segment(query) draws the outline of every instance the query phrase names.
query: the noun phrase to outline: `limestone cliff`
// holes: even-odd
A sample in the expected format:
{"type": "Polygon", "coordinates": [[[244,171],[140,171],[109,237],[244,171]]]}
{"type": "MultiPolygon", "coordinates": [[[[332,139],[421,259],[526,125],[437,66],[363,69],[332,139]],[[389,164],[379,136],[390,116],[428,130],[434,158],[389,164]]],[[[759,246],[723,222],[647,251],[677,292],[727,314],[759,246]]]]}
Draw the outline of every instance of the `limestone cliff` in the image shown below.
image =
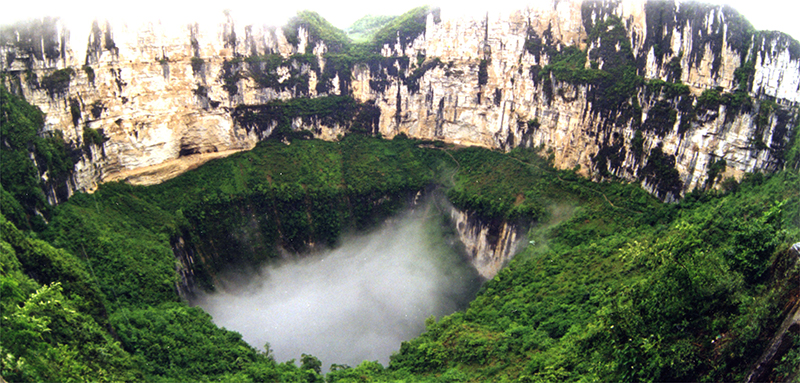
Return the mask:
{"type": "MultiPolygon", "coordinates": [[[[637,181],[666,201],[696,187],[713,187],[723,177],[739,177],[746,172],[775,170],[783,166],[782,154],[797,124],[797,106],[800,101],[800,44],[785,34],[756,31],[730,7],[666,2],[620,0],[588,2],[555,1],[551,6],[476,18],[448,18],[432,12],[418,17],[373,48],[372,56],[347,59],[348,52],[335,34],[321,33],[317,24],[299,21],[282,28],[238,24],[227,14],[215,25],[170,25],[159,22],[132,25],[116,22],[97,22],[74,34],[52,19],[3,29],[0,62],[7,86],[47,113],[46,130],[58,130],[82,152],[68,190],[90,190],[103,180],[124,179],[141,183],[155,183],[175,175],[211,157],[249,148],[272,133],[281,121],[273,118],[246,123],[236,117],[243,107],[258,107],[274,100],[345,95],[379,111],[377,130],[387,138],[399,133],[414,137],[508,150],[518,146],[543,146],[554,153],[556,167],[571,168],[579,165],[583,174],[600,179],[614,177],[637,181]],[[86,141],[86,129],[103,133],[107,142],[86,141]],[[87,41],[74,41],[77,35],[88,36],[87,41]]],[[[351,127],[353,122],[311,116],[291,119],[291,129],[310,129],[316,136],[331,140],[351,127]]]]}
{"type": "Polygon", "coordinates": [[[450,218],[454,225],[460,240],[465,246],[470,262],[484,279],[492,279],[519,250],[526,233],[526,228],[520,225],[500,220],[484,221],[467,212],[454,208],[450,208],[450,218]]]}

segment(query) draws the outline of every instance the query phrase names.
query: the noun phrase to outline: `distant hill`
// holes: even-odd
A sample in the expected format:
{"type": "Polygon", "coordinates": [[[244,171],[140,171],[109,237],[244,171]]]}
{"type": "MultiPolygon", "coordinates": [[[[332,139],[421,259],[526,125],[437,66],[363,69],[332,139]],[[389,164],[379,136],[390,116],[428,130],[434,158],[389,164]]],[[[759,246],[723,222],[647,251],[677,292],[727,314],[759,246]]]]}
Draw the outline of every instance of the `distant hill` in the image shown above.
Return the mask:
{"type": "Polygon", "coordinates": [[[350,38],[356,42],[369,41],[375,33],[383,27],[397,18],[397,16],[381,16],[367,15],[356,21],[349,27],[345,31],[350,38]]]}

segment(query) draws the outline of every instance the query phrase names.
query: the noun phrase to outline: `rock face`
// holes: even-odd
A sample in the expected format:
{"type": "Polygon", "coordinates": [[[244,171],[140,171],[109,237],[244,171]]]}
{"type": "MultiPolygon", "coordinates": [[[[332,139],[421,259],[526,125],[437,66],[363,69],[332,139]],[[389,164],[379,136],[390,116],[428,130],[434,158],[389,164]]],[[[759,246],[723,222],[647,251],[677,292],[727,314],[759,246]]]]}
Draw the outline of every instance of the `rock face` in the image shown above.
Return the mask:
{"type": "MultiPolygon", "coordinates": [[[[44,20],[35,27],[20,25],[3,30],[0,63],[7,86],[47,113],[46,130],[61,130],[66,139],[83,150],[68,190],[91,190],[104,180],[125,179],[141,183],[157,183],[211,157],[250,148],[270,134],[278,122],[254,130],[235,118],[236,107],[304,97],[347,96],[380,109],[377,128],[385,138],[401,133],[414,137],[508,150],[518,146],[543,146],[554,154],[556,167],[580,167],[582,174],[599,179],[617,177],[639,182],[663,199],[670,200],[697,187],[714,187],[722,177],[741,177],[745,172],[773,171],[784,166],[782,156],[797,123],[797,107],[800,100],[800,44],[785,34],[754,31],[742,17],[728,7],[623,0],[587,2],[556,1],[548,7],[523,9],[504,16],[450,19],[431,13],[421,21],[421,33],[409,37],[398,32],[396,42],[381,44],[379,56],[354,63],[336,59],[337,42],[324,40],[312,26],[297,22],[290,28],[239,25],[227,15],[217,25],[169,25],[157,22],[134,25],[99,21],[88,27],[87,41],[78,41],[56,20],[44,20]],[[84,129],[101,130],[108,140],[100,144],[84,140],[84,129]]],[[[320,118],[293,118],[291,129],[309,129],[320,138],[333,139],[348,127],[320,118]]]]}
{"type": "Polygon", "coordinates": [[[471,263],[483,278],[491,280],[497,273],[518,252],[526,233],[526,228],[519,225],[499,220],[487,222],[476,217],[468,212],[462,211],[451,207],[450,216],[460,240],[464,244],[471,263]]]}

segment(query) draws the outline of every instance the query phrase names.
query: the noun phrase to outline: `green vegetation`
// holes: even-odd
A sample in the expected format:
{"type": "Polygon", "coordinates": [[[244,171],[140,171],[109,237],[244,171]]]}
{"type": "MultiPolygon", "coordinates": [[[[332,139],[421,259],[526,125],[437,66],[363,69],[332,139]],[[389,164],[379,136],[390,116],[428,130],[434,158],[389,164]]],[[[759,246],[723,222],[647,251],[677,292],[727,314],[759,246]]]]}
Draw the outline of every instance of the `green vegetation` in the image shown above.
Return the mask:
{"type": "Polygon", "coordinates": [[[552,74],[555,79],[566,82],[582,84],[591,84],[596,82],[608,75],[604,72],[596,69],[586,69],[586,53],[573,46],[566,47],[552,57],[550,63],[541,69],[538,76],[545,78],[552,74]]]}
{"type": "MultiPolygon", "coordinates": [[[[779,265],[787,257],[785,240],[797,237],[797,173],[780,173],[761,184],[745,183],[737,193],[725,196],[705,194],[698,199],[693,196],[679,205],[644,204],[621,206],[617,203],[631,200],[633,189],[613,184],[604,189],[594,185],[585,185],[603,194],[586,193],[578,200],[561,199],[553,208],[551,215],[528,235],[546,240],[532,245],[485,286],[467,311],[427,323],[427,333],[402,345],[400,353],[393,356],[390,368],[439,377],[459,371],[470,381],[569,381],[580,380],[603,381],[722,381],[741,380],[750,361],[760,355],[764,340],[781,320],[777,306],[798,289],[780,285],[797,281],[797,266],[787,274],[779,265]]],[[[643,194],[638,200],[648,201],[643,194]]]]}
{"type": "Polygon", "coordinates": [[[89,128],[88,126],[84,126],[83,131],[83,145],[95,145],[99,146],[108,140],[104,133],[102,129],[97,129],[89,128]]]}
{"type": "MultiPolygon", "coordinates": [[[[795,133],[792,137],[788,145],[788,148],[784,156],[785,163],[784,165],[786,169],[800,170],[800,138],[798,138],[798,134],[795,133]]],[[[797,126],[795,132],[797,132],[800,126],[797,126]]]]}
{"type": "Polygon", "coordinates": [[[81,106],[79,101],[75,98],[70,98],[69,100],[70,112],[74,126],[77,126],[82,116],[81,106]]]}
{"type": "Polygon", "coordinates": [[[478,84],[481,85],[486,85],[488,81],[488,69],[489,61],[484,59],[483,58],[480,62],[479,66],[478,77],[478,84]]]}
{"type": "Polygon", "coordinates": [[[27,69],[25,72],[25,76],[26,82],[29,86],[35,89],[39,87],[40,86],[37,74],[31,69],[27,69]]]}
{"type": "Polygon", "coordinates": [[[121,185],[112,185],[92,195],[80,194],[70,199],[70,203],[59,206],[46,230],[40,235],[54,246],[67,250],[77,258],[92,272],[97,286],[108,299],[106,306],[112,312],[120,307],[158,304],[178,300],[174,293],[175,273],[175,262],[167,240],[178,226],[175,218],[134,197],[124,193],[126,188],[121,185]]]}
{"type": "MultiPolygon", "coordinates": [[[[292,363],[280,364],[242,342],[240,335],[216,328],[202,311],[186,307],[175,292],[175,260],[171,247],[173,239],[182,236],[206,261],[196,269],[199,279],[238,262],[259,262],[276,255],[277,245],[299,250],[312,241],[334,244],[344,230],[368,228],[402,208],[407,200],[430,183],[442,153],[420,151],[413,140],[384,141],[351,134],[338,143],[295,139],[290,146],[273,140],[259,145],[255,150],[212,163],[157,187],[141,188],[120,184],[107,184],[91,195],[79,193],[68,202],[58,207],[48,226],[37,235],[63,251],[47,252],[36,250],[16,250],[25,271],[36,276],[38,283],[60,282],[78,306],[67,308],[112,329],[121,343],[115,343],[124,367],[114,367],[108,359],[73,356],[101,363],[97,371],[109,371],[109,379],[161,381],[211,380],[256,381],[272,380],[305,381],[322,380],[312,357],[304,357],[301,368],[292,363]],[[263,240],[246,241],[254,246],[244,249],[241,236],[242,215],[233,206],[252,211],[265,218],[251,234],[263,240]]],[[[46,368],[59,369],[59,365],[20,364],[9,358],[16,365],[3,368],[4,377],[59,376],[46,374],[46,368]]],[[[71,333],[76,341],[91,335],[87,330],[52,327],[47,331],[59,338],[71,333]]],[[[62,341],[60,348],[50,353],[56,361],[71,355],[62,341]]],[[[27,354],[13,348],[13,357],[30,358],[27,354]]],[[[84,348],[101,350],[104,346],[86,342],[84,348]]],[[[3,240],[12,243],[17,240],[4,233],[3,240]]],[[[12,234],[18,232],[8,222],[12,234]]]]}
{"type": "Polygon", "coordinates": [[[223,88],[231,97],[238,93],[238,82],[245,77],[242,70],[239,65],[241,61],[235,59],[230,61],[224,59],[222,66],[221,75],[223,82],[223,88]]]}
{"type": "Polygon", "coordinates": [[[357,133],[373,134],[377,133],[378,123],[380,112],[375,106],[357,103],[351,96],[330,96],[317,99],[297,98],[286,101],[274,101],[264,105],[243,106],[237,106],[232,114],[234,121],[249,130],[256,130],[261,133],[266,132],[274,139],[280,139],[286,136],[298,135],[303,136],[310,132],[293,132],[292,127],[292,121],[296,118],[300,118],[309,123],[318,122],[325,125],[347,127],[350,132],[357,133]]]}
{"type": "Polygon", "coordinates": [[[755,62],[751,60],[746,62],[734,71],[734,76],[736,80],[737,85],[736,93],[747,93],[752,87],[753,78],[755,73],[755,62]]]}
{"type": "MultiPolygon", "coordinates": [[[[3,347],[2,374],[9,379],[68,380],[77,375],[99,380],[204,381],[397,381],[676,380],[739,380],[781,321],[781,306],[797,291],[799,270],[788,261],[787,246],[800,235],[800,181],[796,170],[747,177],[732,193],[695,191],[678,204],[663,204],[637,186],[612,182],[592,183],[570,170],[556,171],[538,151],[517,149],[507,154],[476,148],[455,149],[441,143],[410,140],[402,136],[390,141],[350,133],[337,142],[323,142],[288,134],[289,144],[267,139],[252,150],[218,160],[157,186],[137,187],[116,183],[104,184],[93,195],[80,193],[55,209],[48,223],[25,233],[2,217],[2,266],[3,347]],[[336,245],[342,232],[370,227],[399,210],[412,195],[433,186],[442,188],[453,204],[485,219],[536,222],[528,234],[531,245],[485,286],[467,310],[426,322],[427,332],[404,343],[386,367],[367,361],[354,368],[337,365],[323,377],[318,359],[305,354],[299,362],[278,363],[243,342],[240,335],[214,326],[206,313],[186,306],[177,295],[174,246],[179,241],[194,254],[196,283],[212,290],[214,275],[222,270],[266,262],[277,255],[277,246],[302,251],[310,242],[336,245]]],[[[305,118],[355,122],[355,116],[339,110],[358,105],[345,96],[313,100],[301,99],[239,111],[242,125],[305,118]]],[[[41,114],[4,92],[8,127],[41,122],[41,114]]],[[[650,155],[643,178],[674,170],[657,147],[650,155]]],[[[21,204],[3,183],[3,216],[14,217],[21,204]]],[[[651,183],[658,192],[672,192],[672,184],[651,183]]],[[[790,348],[780,357],[791,362],[797,353],[790,348]]],[[[785,366],[775,372],[778,379],[793,370],[785,366]]],[[[719,160],[710,167],[723,172],[719,160]]]]}
{"type": "MultiPolygon", "coordinates": [[[[343,31],[336,28],[318,14],[310,11],[301,11],[283,27],[284,34],[290,44],[299,44],[298,29],[302,28],[308,33],[309,41],[304,51],[285,59],[277,54],[242,58],[238,57],[224,62],[221,75],[224,89],[232,96],[238,93],[238,82],[245,78],[252,78],[260,87],[271,88],[281,91],[290,90],[296,97],[308,97],[313,90],[320,94],[331,94],[334,88],[338,87],[340,94],[348,94],[350,87],[353,68],[360,64],[369,67],[373,77],[372,88],[384,90],[388,83],[388,76],[398,76],[413,93],[419,90],[419,78],[428,70],[441,63],[437,60],[426,61],[422,56],[415,66],[411,66],[407,57],[383,57],[380,52],[385,43],[393,47],[399,37],[404,46],[424,33],[428,15],[433,14],[438,23],[439,10],[420,6],[398,17],[378,18],[366,18],[356,23],[366,28],[368,23],[373,29],[371,39],[354,41],[343,31]],[[324,68],[312,52],[315,46],[323,41],[328,50],[323,54],[324,68]],[[309,89],[309,72],[317,72],[317,89],[309,89]],[[333,84],[338,75],[339,84],[333,84]]],[[[193,68],[198,65],[193,59],[193,68]]]]}
{"type": "MultiPolygon", "coordinates": [[[[591,85],[593,108],[600,111],[618,110],[633,97],[638,87],[643,84],[643,79],[637,75],[633,54],[624,26],[618,17],[612,16],[592,27],[588,41],[595,43],[598,47],[590,51],[588,59],[594,63],[603,61],[602,70],[595,63],[586,69],[587,53],[574,46],[565,47],[559,51],[543,47],[540,40],[531,35],[525,45],[529,52],[538,50],[550,54],[550,64],[545,66],[538,72],[538,76],[545,81],[546,86],[551,87],[550,77],[563,82],[591,85]]],[[[548,96],[552,99],[552,89],[549,88],[548,96]]]]}
{"type": "MultiPolygon", "coordinates": [[[[779,109],[778,104],[771,100],[767,99],[760,102],[758,106],[758,112],[754,120],[756,128],[754,133],[750,140],[750,145],[756,149],[761,150],[769,149],[769,147],[764,141],[764,133],[769,127],[773,117],[779,109]]],[[[723,102],[730,104],[734,97],[726,93],[723,97],[723,102]]],[[[747,107],[752,107],[752,102],[747,95],[747,107]]],[[[783,127],[779,126],[778,129],[785,129],[785,124],[783,127]]],[[[736,94],[739,94],[738,90],[736,94]]]]}
{"type": "Polygon", "coordinates": [[[91,380],[102,381],[115,380],[128,381],[139,380],[144,377],[135,369],[134,360],[104,327],[105,321],[101,313],[94,317],[86,313],[103,307],[97,300],[98,296],[91,283],[92,279],[76,259],[64,251],[56,249],[42,241],[29,238],[0,215],[0,308],[2,312],[0,319],[0,348],[4,356],[0,364],[0,373],[7,381],[66,381],[91,380]],[[36,280],[29,275],[37,275],[36,280]]]}
{"type": "Polygon", "coordinates": [[[304,10],[306,11],[299,11],[296,16],[289,20],[282,28],[288,42],[295,45],[299,43],[297,34],[300,27],[304,28],[308,33],[309,39],[308,44],[304,53],[311,53],[316,43],[323,41],[328,48],[329,51],[339,53],[346,52],[351,45],[351,41],[343,31],[335,27],[317,13],[312,11],[304,10]]]}
{"type": "Polygon", "coordinates": [[[770,117],[778,106],[774,101],[768,100],[761,101],[759,111],[755,121],[756,127],[759,132],[763,133],[764,129],[767,128],[770,122],[770,117]]]}
{"type": "MultiPolygon", "coordinates": [[[[9,381],[174,381],[178,380],[273,381],[300,382],[314,376],[290,363],[278,364],[268,355],[258,352],[242,341],[240,335],[214,326],[207,314],[180,303],[156,303],[142,307],[135,305],[115,310],[109,315],[105,310],[104,301],[113,303],[119,290],[111,288],[108,296],[96,290],[97,274],[103,275],[97,264],[83,263],[88,257],[75,257],[74,253],[54,248],[44,241],[33,239],[18,230],[0,214],[0,306],[2,310],[0,340],[3,358],[0,362],[0,374],[9,381]]],[[[169,287],[170,300],[176,300],[174,291],[169,287]]],[[[147,268],[132,275],[147,275],[147,268]]],[[[175,273],[170,261],[169,272],[175,273]]]]}
{"type": "Polygon", "coordinates": [[[668,82],[658,79],[653,79],[646,82],[646,86],[649,93],[653,95],[663,95],[664,98],[669,99],[673,99],[676,97],[691,94],[688,86],[679,82],[668,82]]]}
{"type": "MultiPolygon", "coordinates": [[[[216,380],[226,376],[232,381],[265,381],[266,376],[270,380],[279,377],[279,366],[265,355],[256,351],[243,342],[240,335],[214,326],[209,315],[197,308],[190,308],[183,304],[175,303],[165,303],[158,306],[138,309],[125,309],[117,311],[111,318],[111,322],[120,334],[121,342],[127,350],[131,350],[134,358],[146,377],[154,381],[173,381],[177,378],[194,381],[216,380]]],[[[295,374],[301,375],[295,366],[289,370],[295,374]]]]}
{"type": "Polygon", "coordinates": [[[668,101],[662,100],[655,103],[648,112],[647,118],[642,125],[642,130],[655,133],[659,136],[663,136],[672,130],[677,121],[677,110],[673,109],[671,104],[668,101]]]}
{"type": "Polygon", "coordinates": [[[720,180],[727,167],[727,163],[725,159],[720,159],[716,160],[712,159],[709,164],[707,172],[708,177],[706,183],[706,189],[711,188],[720,180]]]}
{"type": "Polygon", "coordinates": [[[697,108],[701,110],[717,110],[722,102],[721,89],[706,89],[697,100],[697,108]]]}
{"type": "Polygon", "coordinates": [[[87,77],[87,78],[91,84],[94,84],[95,80],[95,73],[92,67],[88,65],[84,65],[82,68],[85,73],[87,77]]]}
{"type": "MultiPolygon", "coordinates": [[[[713,190],[728,164],[720,158],[708,163],[708,188],[691,192],[682,201],[666,204],[633,183],[588,181],[572,170],[557,170],[543,151],[517,148],[508,153],[413,140],[401,135],[390,141],[377,138],[378,107],[343,96],[304,98],[236,108],[232,114],[238,126],[267,138],[252,150],[214,161],[162,184],[146,187],[107,182],[92,194],[78,193],[60,206],[48,206],[41,174],[63,184],[74,167],[72,151],[58,135],[42,133],[43,113],[0,86],[0,208],[0,375],[8,381],[251,381],[308,382],[403,381],[407,382],[564,381],[741,381],[800,293],[800,269],[788,248],[800,238],[800,143],[795,134],[783,157],[786,169],[771,175],[749,174],[740,182],[726,178],[720,190],[713,190]],[[192,271],[197,288],[212,290],[218,273],[248,269],[278,257],[278,248],[304,252],[312,244],[336,246],[343,233],[370,228],[403,208],[419,191],[441,190],[454,205],[486,221],[530,224],[526,248],[492,280],[487,281],[468,309],[439,319],[428,319],[425,333],[402,344],[387,367],[367,360],[355,367],[336,365],[324,376],[318,358],[303,354],[299,360],[282,363],[246,344],[238,333],[215,327],[207,313],[186,305],[179,294],[187,287],[178,272],[192,271]],[[337,125],[348,131],[336,142],[317,141],[292,126],[299,118],[305,126],[337,125]],[[192,256],[192,266],[181,255],[181,251],[192,256]]],[[[695,99],[679,80],[680,65],[671,61],[672,82],[638,78],[622,21],[609,16],[590,29],[591,53],[568,47],[548,53],[551,60],[533,79],[590,85],[597,110],[621,112],[635,129],[629,148],[644,165],[637,175],[661,199],[679,198],[683,184],[672,157],[656,144],[645,160],[644,131],[661,133],[699,118],[710,118],[723,104],[733,109],[751,104],[746,92],[753,74],[748,63],[736,75],[739,88],[731,94],[713,88],[695,99]],[[644,122],[636,91],[654,98],[644,122]]],[[[376,73],[398,76],[412,89],[427,70],[445,65],[434,59],[377,59],[370,46],[354,44],[315,14],[304,12],[294,22],[331,46],[322,78],[348,77],[353,64],[364,64],[376,73]]],[[[307,70],[318,70],[316,58],[304,53],[285,60],[275,55],[236,58],[223,65],[225,89],[236,95],[238,81],[248,76],[263,86],[278,87],[277,68],[288,66],[294,79],[283,88],[308,93],[307,70]]],[[[401,42],[415,38],[430,11],[422,7],[396,19],[375,35],[372,48],[401,34],[401,42]]],[[[595,164],[607,179],[622,155],[624,137],[611,135],[595,164]]],[[[796,373],[800,346],[795,338],[766,380],[781,381],[796,373]]],[[[51,95],[64,94],[74,73],[68,68],[41,79],[51,95]]],[[[757,103],[756,127],[763,133],[779,113],[776,102],[757,103]]],[[[106,140],[101,131],[84,126],[83,143],[100,145],[106,140]]],[[[533,37],[525,45],[531,53],[550,49],[533,37]]],[[[75,124],[82,118],[79,100],[69,101],[75,124]]],[[[103,104],[90,106],[95,119],[102,114],[103,104]]],[[[536,118],[526,123],[529,130],[540,127],[536,118]]]]}
{"type": "Polygon", "coordinates": [[[61,137],[60,132],[50,133],[43,133],[44,117],[41,111],[18,97],[9,93],[4,86],[0,84],[0,135],[4,141],[0,149],[0,184],[2,188],[2,203],[3,211],[14,224],[23,229],[42,226],[45,219],[50,219],[51,207],[47,202],[40,175],[46,172],[51,180],[58,182],[64,182],[73,169],[74,161],[70,155],[70,150],[61,137]],[[36,165],[31,160],[31,153],[36,159],[36,165]],[[13,215],[5,213],[14,211],[13,215]]]}
{"type": "Polygon", "coordinates": [[[631,140],[630,145],[631,149],[635,156],[637,160],[641,159],[644,152],[644,147],[643,149],[644,141],[642,131],[637,129],[634,134],[634,136],[631,140]]]}
{"type": "MultiPolygon", "coordinates": [[[[419,81],[421,78],[427,71],[440,66],[443,66],[442,62],[437,58],[433,58],[435,59],[425,61],[416,68],[411,74],[406,77],[404,83],[409,87],[409,92],[414,93],[418,92],[420,87],[419,81]]],[[[482,64],[483,70],[485,74],[485,66],[486,65],[482,64]]]]}
{"type": "Polygon", "coordinates": [[[667,70],[667,81],[680,83],[683,70],[680,63],[682,57],[682,53],[677,56],[673,57],[670,61],[666,66],[667,70]]]}
{"type": "Polygon", "coordinates": [[[427,6],[421,6],[413,9],[400,16],[395,18],[375,33],[372,42],[373,47],[380,49],[384,44],[388,44],[392,48],[399,38],[400,44],[404,46],[412,41],[425,31],[426,22],[428,14],[433,14],[435,22],[439,22],[440,12],[439,8],[431,8],[427,6]]]}
{"type": "Polygon", "coordinates": [[[75,72],[71,67],[57,70],[41,79],[40,83],[42,87],[46,89],[48,93],[51,97],[64,96],[68,90],[71,79],[75,72]]]}
{"type": "Polygon", "coordinates": [[[463,209],[469,210],[486,219],[498,219],[528,221],[535,220],[543,216],[543,197],[554,191],[544,186],[544,179],[550,179],[549,174],[541,170],[548,168],[545,161],[537,156],[525,156],[524,161],[514,158],[509,158],[499,153],[473,148],[468,148],[451,153],[459,168],[453,176],[453,184],[447,193],[448,199],[455,205],[463,209]],[[528,166],[526,161],[533,161],[537,166],[528,166]]]}
{"type": "Polygon", "coordinates": [[[643,180],[653,187],[657,196],[663,199],[678,199],[680,195],[683,185],[680,175],[675,166],[675,155],[668,155],[663,152],[660,142],[659,145],[651,150],[646,165],[639,172],[639,179],[643,180]]]}
{"type": "Polygon", "coordinates": [[[363,43],[371,41],[376,32],[381,29],[396,18],[396,16],[379,16],[367,15],[356,21],[349,27],[345,31],[350,39],[357,43],[363,43]]]}
{"type": "Polygon", "coordinates": [[[202,74],[204,69],[205,62],[202,58],[198,57],[192,57],[191,60],[191,67],[194,75],[197,76],[202,74]]]}

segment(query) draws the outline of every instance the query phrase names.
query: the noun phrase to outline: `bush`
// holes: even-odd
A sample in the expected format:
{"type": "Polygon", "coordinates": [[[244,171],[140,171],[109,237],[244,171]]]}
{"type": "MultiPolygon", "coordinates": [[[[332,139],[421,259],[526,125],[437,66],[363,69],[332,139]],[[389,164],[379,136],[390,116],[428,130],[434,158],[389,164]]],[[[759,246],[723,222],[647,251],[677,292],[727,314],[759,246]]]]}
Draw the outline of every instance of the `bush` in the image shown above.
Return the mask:
{"type": "Polygon", "coordinates": [[[93,129],[85,126],[83,130],[83,141],[84,145],[95,145],[100,146],[107,141],[108,141],[108,137],[106,137],[102,129],[93,129]]]}
{"type": "Polygon", "coordinates": [[[721,93],[720,89],[706,89],[697,100],[697,109],[701,110],[705,109],[710,111],[717,110],[722,101],[721,93]]]}
{"type": "Polygon", "coordinates": [[[192,57],[191,60],[191,66],[193,73],[195,76],[200,75],[205,72],[204,71],[204,65],[205,63],[203,59],[198,57],[192,57]]]}
{"type": "Polygon", "coordinates": [[[90,83],[94,85],[95,79],[95,73],[92,67],[88,65],[84,65],[82,68],[87,76],[88,79],[90,83]]]}
{"type": "Polygon", "coordinates": [[[481,85],[486,85],[488,81],[488,69],[489,61],[484,59],[483,58],[480,62],[479,66],[478,77],[478,84],[481,85]]]}
{"type": "Polygon", "coordinates": [[[68,67],[63,69],[57,70],[41,79],[41,86],[47,90],[48,94],[52,97],[63,96],[67,93],[72,76],[74,76],[75,72],[72,68],[68,67]]]}
{"type": "Polygon", "coordinates": [[[70,111],[72,118],[73,124],[77,127],[82,115],[81,107],[79,102],[78,100],[74,98],[70,98],[69,103],[70,107],[70,111]]]}

